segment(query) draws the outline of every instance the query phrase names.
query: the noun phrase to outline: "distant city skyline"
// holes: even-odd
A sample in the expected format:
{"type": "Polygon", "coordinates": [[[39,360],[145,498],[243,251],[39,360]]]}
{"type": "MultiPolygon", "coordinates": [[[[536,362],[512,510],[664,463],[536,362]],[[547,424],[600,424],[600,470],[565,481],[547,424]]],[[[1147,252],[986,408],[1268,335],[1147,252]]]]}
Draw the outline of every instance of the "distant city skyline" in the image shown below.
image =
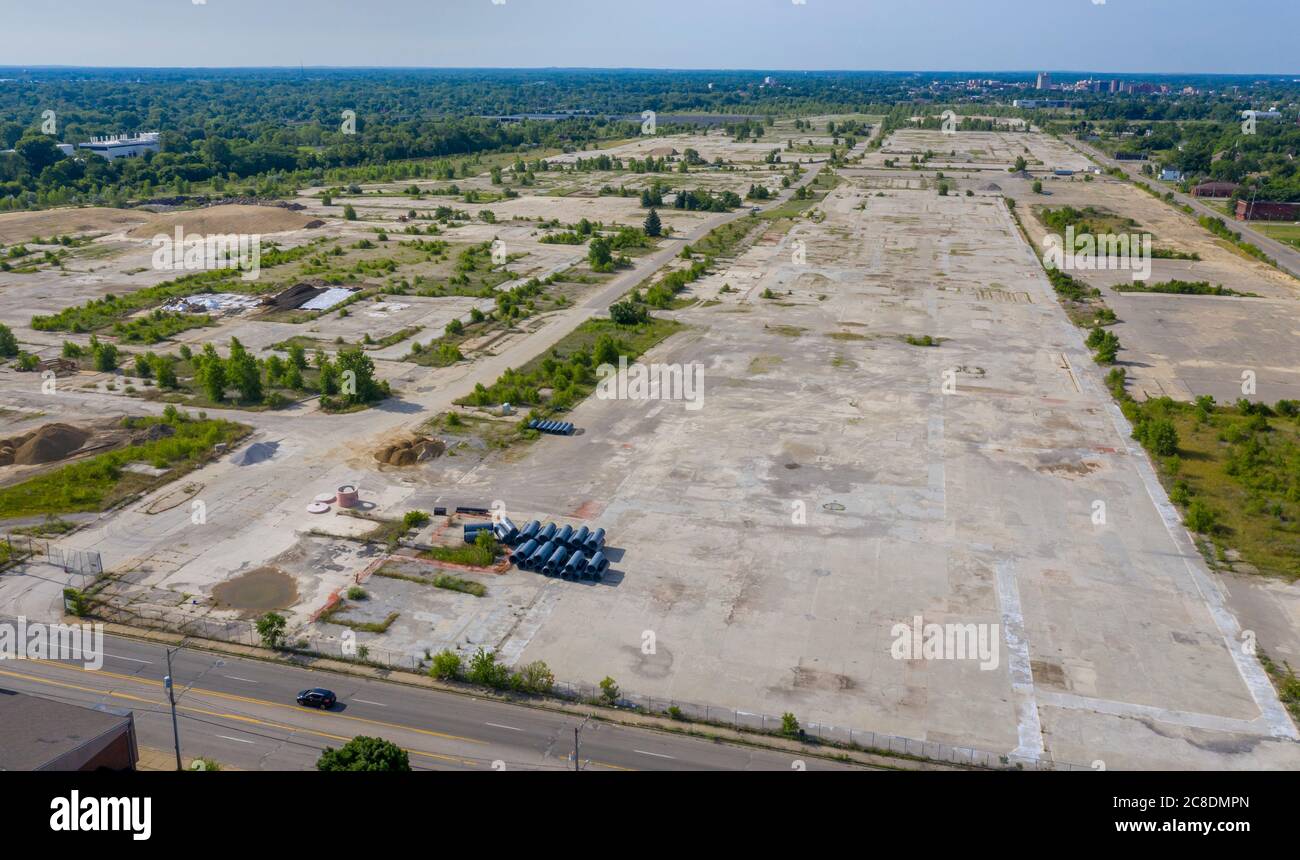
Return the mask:
{"type": "Polygon", "coordinates": [[[119,0],[112,4],[64,0],[56,16],[45,6],[0,0],[6,31],[5,66],[202,67],[609,68],[696,70],[1051,72],[1055,75],[1092,74],[1116,75],[1197,74],[1300,75],[1294,34],[1300,31],[1300,4],[1289,0],[1242,0],[1229,11],[1211,0],[989,0],[976,4],[937,0],[660,0],[654,4],[617,0],[393,0],[373,8],[342,0],[119,0]]]}

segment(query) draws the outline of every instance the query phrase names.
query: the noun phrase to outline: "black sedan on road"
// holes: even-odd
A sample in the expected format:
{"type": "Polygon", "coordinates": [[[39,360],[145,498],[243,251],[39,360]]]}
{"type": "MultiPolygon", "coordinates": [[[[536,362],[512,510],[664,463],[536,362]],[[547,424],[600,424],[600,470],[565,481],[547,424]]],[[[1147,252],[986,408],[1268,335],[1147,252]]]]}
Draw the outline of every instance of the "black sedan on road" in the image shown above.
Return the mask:
{"type": "Polygon", "coordinates": [[[297,696],[297,703],[301,705],[328,709],[333,707],[337,700],[336,695],[331,691],[321,688],[313,688],[300,692],[297,696]]]}

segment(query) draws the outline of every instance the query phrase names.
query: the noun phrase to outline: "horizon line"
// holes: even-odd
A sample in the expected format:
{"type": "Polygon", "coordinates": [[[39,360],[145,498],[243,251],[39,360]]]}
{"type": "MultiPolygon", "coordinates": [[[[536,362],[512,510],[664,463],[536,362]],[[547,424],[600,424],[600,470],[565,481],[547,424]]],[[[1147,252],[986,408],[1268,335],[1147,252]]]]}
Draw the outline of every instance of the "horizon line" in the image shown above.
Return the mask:
{"type": "Polygon", "coordinates": [[[1028,68],[1022,69],[986,69],[963,68],[941,69],[877,69],[813,68],[791,69],[752,67],[720,68],[705,67],[601,66],[463,66],[309,65],[305,64],[281,65],[112,66],[108,65],[55,63],[51,64],[18,64],[0,65],[0,70],[74,70],[121,71],[292,71],[427,71],[630,72],[705,73],[711,72],[767,74],[861,74],[906,75],[944,74],[1035,75],[1040,73],[1067,75],[1140,75],[1153,77],[1290,78],[1300,79],[1300,72],[1270,72],[1124,71],[1028,68]]]}

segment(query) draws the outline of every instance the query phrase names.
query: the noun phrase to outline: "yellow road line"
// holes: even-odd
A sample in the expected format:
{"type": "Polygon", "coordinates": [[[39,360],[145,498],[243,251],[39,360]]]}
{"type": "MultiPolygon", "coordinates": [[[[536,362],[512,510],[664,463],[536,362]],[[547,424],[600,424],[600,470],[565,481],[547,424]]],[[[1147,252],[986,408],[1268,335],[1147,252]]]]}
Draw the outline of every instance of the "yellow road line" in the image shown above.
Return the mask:
{"type": "MultiPolygon", "coordinates": [[[[415,732],[420,734],[452,740],[485,745],[489,743],[483,740],[409,726],[320,710],[316,712],[334,718],[348,720],[365,724],[415,732]]],[[[305,713],[301,706],[287,704],[222,692],[193,687],[189,687],[184,691],[247,703],[287,710],[297,713],[305,713]]],[[[34,659],[29,662],[42,664],[79,672],[91,672],[97,676],[103,676],[162,688],[162,682],[145,678],[99,670],[90,670],[79,666],[42,659],[34,659]]]]}
{"type": "MultiPolygon", "coordinates": [[[[250,716],[214,711],[187,705],[177,704],[177,710],[241,722],[296,733],[308,734],[345,743],[353,738],[312,729],[282,724],[250,716]]],[[[40,684],[108,696],[161,707],[167,707],[167,702],[145,698],[115,691],[57,681],[38,676],[0,670],[0,675],[34,682],[40,684]]],[[[403,748],[407,753],[477,767],[479,762],[408,748],[403,748]]],[[[406,728],[395,724],[381,724],[396,728],[406,728]]],[[[43,660],[33,660],[32,662],[51,663],[43,660]]],[[[151,684],[147,679],[136,679],[151,684]]]]}

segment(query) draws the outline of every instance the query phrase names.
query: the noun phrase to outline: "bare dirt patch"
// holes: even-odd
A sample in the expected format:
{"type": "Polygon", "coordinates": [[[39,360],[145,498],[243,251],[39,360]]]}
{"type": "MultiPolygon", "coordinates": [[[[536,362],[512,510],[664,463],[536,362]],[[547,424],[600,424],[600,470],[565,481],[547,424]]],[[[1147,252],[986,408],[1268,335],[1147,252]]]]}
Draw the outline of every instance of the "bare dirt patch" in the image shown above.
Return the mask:
{"type": "Polygon", "coordinates": [[[35,212],[17,212],[0,214],[0,244],[10,244],[52,235],[110,231],[139,224],[147,220],[149,214],[131,211],[99,207],[57,209],[35,212]]]}
{"type": "Polygon", "coordinates": [[[187,233],[206,234],[249,233],[263,234],[303,229],[315,220],[310,216],[280,207],[249,205],[223,205],[154,216],[128,233],[133,238],[149,238],[157,234],[172,234],[178,225],[187,233]]]}

